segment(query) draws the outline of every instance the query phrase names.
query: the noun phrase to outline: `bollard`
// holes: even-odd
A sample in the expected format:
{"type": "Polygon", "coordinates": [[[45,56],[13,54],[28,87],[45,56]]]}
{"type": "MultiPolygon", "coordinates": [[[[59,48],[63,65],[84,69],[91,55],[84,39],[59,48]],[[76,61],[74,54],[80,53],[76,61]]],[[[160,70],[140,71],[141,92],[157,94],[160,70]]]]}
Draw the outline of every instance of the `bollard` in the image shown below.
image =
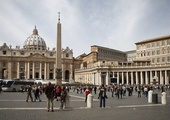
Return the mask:
{"type": "Polygon", "coordinates": [[[148,103],[152,103],[152,95],[153,91],[151,89],[148,93],[148,103]]]}
{"type": "Polygon", "coordinates": [[[163,92],[162,95],[162,100],[161,100],[163,105],[166,105],[167,103],[167,96],[166,92],[163,92]]]}
{"type": "Polygon", "coordinates": [[[70,95],[68,94],[67,93],[66,98],[65,107],[68,108],[70,107],[70,95]]]}
{"type": "Polygon", "coordinates": [[[92,108],[93,106],[93,96],[90,92],[90,94],[88,94],[87,99],[87,108],[92,108]]]}

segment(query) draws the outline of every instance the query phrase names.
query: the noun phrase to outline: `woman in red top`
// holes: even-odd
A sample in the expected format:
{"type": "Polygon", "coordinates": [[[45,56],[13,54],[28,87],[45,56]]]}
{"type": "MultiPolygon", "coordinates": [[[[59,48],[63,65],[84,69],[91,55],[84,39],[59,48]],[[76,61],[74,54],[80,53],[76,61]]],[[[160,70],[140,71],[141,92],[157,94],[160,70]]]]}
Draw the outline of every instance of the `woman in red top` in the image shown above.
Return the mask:
{"type": "Polygon", "coordinates": [[[60,101],[61,91],[61,87],[59,85],[56,89],[56,100],[59,101],[60,101]],[[58,100],[58,98],[59,98],[59,99],[58,100]]]}
{"type": "Polygon", "coordinates": [[[85,104],[87,101],[87,97],[90,92],[90,91],[87,86],[85,92],[86,97],[85,100],[85,104]]]}

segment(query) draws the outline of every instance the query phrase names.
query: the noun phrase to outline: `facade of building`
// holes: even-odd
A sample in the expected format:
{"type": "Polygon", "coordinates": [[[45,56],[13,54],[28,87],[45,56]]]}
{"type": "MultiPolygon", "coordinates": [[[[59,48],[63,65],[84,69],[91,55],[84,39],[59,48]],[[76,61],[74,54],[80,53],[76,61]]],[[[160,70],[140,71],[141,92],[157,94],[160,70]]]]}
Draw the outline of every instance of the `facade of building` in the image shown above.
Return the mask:
{"type": "MultiPolygon", "coordinates": [[[[102,58],[107,58],[105,59],[98,59],[94,60],[93,64],[87,65],[91,62],[86,62],[88,60],[84,59],[83,58],[83,63],[85,62],[87,67],[83,67],[85,66],[83,64],[80,69],[76,69],[75,74],[75,81],[78,82],[88,84],[92,84],[99,85],[104,84],[108,85],[111,84],[111,79],[114,78],[116,79],[116,84],[153,84],[155,83],[165,85],[170,84],[170,36],[164,36],[166,37],[162,37],[151,39],[136,43],[136,48],[138,48],[134,51],[130,51],[126,52],[126,55],[127,61],[121,60],[117,60],[117,55],[112,55],[114,56],[109,55],[102,58]],[[114,59],[112,58],[115,57],[114,59]]],[[[89,58],[93,53],[93,58],[98,58],[99,56],[103,56],[103,53],[98,51],[95,49],[91,49],[91,53],[86,56],[85,58],[89,58]]],[[[106,50],[102,51],[106,51],[110,48],[102,48],[106,50]]],[[[105,52],[106,55],[109,52],[105,52]]]]}
{"type": "Polygon", "coordinates": [[[163,64],[170,63],[170,36],[164,36],[156,38],[146,40],[136,43],[136,55],[137,53],[136,58],[138,60],[149,60],[153,63],[151,64],[163,64]]]}
{"type": "MultiPolygon", "coordinates": [[[[31,35],[26,39],[22,48],[19,47],[21,46],[16,46],[16,48],[12,48],[12,46],[8,45],[5,43],[1,46],[0,47],[0,79],[34,79],[55,80],[56,76],[56,65],[55,67],[56,61],[56,49],[54,48],[51,50],[47,48],[45,40],[39,36],[38,31],[35,26],[33,33],[32,35],[31,35]]],[[[62,49],[61,51],[61,55],[62,59],[61,58],[62,76],[62,80],[68,82],[74,79],[74,71],[75,67],[79,67],[81,61],[74,59],[73,55],[73,51],[67,47],[66,49],[62,49]]]]}

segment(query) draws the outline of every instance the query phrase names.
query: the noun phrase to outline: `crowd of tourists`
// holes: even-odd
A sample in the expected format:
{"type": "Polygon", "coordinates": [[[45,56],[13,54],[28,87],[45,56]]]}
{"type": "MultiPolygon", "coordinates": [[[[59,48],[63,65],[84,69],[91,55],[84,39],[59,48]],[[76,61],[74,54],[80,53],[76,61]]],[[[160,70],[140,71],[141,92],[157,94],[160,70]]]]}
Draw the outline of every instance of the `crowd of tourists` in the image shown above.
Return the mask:
{"type": "Polygon", "coordinates": [[[60,109],[64,109],[65,107],[65,103],[66,101],[67,91],[68,93],[70,88],[69,87],[61,86],[55,86],[50,83],[52,82],[49,82],[47,86],[44,87],[36,85],[37,86],[28,86],[27,89],[27,95],[26,102],[30,101],[29,100],[29,97],[31,102],[36,102],[37,99],[40,103],[41,101],[41,97],[42,93],[46,93],[45,94],[47,98],[47,110],[49,113],[50,109],[52,113],[54,111],[53,106],[53,102],[55,98],[57,100],[55,101],[60,101],[61,103],[60,109]],[[32,95],[33,93],[34,97],[32,95]]]}
{"type": "Polygon", "coordinates": [[[85,96],[85,104],[87,101],[88,95],[94,91],[94,95],[98,93],[98,98],[100,101],[100,107],[105,107],[107,97],[116,97],[117,99],[121,99],[125,96],[132,96],[134,91],[137,92],[139,98],[143,96],[145,99],[146,97],[147,99],[149,90],[151,90],[155,91],[155,90],[163,92],[166,91],[170,91],[170,86],[168,85],[139,85],[141,84],[135,85],[127,85],[119,84],[121,85],[115,84],[116,85],[111,85],[105,86],[107,85],[95,86],[71,86],[73,87],[67,86],[58,86],[60,85],[55,86],[50,83],[52,82],[49,82],[47,86],[44,87],[36,85],[37,86],[29,86],[27,89],[27,97],[26,101],[27,103],[30,97],[31,102],[35,102],[38,100],[40,103],[41,101],[41,94],[44,92],[47,98],[47,111],[51,111],[50,110],[53,112],[53,100],[60,101],[61,105],[60,104],[60,109],[64,109],[65,108],[66,98],[67,94],[70,90],[71,89],[78,94],[84,94],[85,96]],[[108,96],[107,93],[111,92],[111,96],[108,96]],[[32,94],[33,92],[33,96],[32,98],[32,94]]]}

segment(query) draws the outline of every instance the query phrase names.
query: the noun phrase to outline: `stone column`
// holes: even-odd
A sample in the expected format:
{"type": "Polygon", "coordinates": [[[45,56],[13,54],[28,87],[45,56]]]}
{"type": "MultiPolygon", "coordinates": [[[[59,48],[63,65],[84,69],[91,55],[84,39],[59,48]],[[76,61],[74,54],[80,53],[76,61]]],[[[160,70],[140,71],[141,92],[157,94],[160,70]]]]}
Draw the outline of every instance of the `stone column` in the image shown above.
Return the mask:
{"type": "Polygon", "coordinates": [[[44,80],[47,80],[47,75],[46,77],[47,71],[47,63],[45,61],[44,66],[44,80]]]}
{"type": "Polygon", "coordinates": [[[124,75],[122,71],[122,84],[124,84],[124,75]]]}
{"type": "Polygon", "coordinates": [[[49,63],[45,63],[47,64],[46,67],[47,68],[46,71],[47,72],[46,75],[47,80],[49,80],[49,63]]]}
{"type": "Polygon", "coordinates": [[[151,72],[150,70],[150,85],[153,81],[152,70],[151,72]]]}
{"type": "Polygon", "coordinates": [[[28,64],[28,68],[27,71],[28,69],[27,75],[27,79],[30,79],[30,62],[28,60],[27,66],[28,64]]]}
{"type": "Polygon", "coordinates": [[[156,82],[157,80],[157,71],[155,71],[155,72],[156,82]]]}
{"type": "Polygon", "coordinates": [[[92,73],[94,74],[94,79],[93,77],[94,81],[93,84],[96,85],[96,81],[95,83],[96,79],[96,75],[95,77],[96,73],[92,73]]]}
{"type": "Polygon", "coordinates": [[[42,63],[40,61],[39,66],[40,64],[39,69],[39,79],[42,79],[42,63]]]}
{"type": "Polygon", "coordinates": [[[55,79],[56,75],[55,67],[55,63],[54,62],[54,66],[53,75],[53,79],[55,79]]]}
{"type": "Polygon", "coordinates": [[[109,85],[109,72],[106,72],[106,85],[109,85]]]}
{"type": "Polygon", "coordinates": [[[126,82],[127,86],[129,83],[129,76],[127,71],[126,80],[127,78],[126,82]]]}
{"type": "Polygon", "coordinates": [[[162,70],[160,70],[160,84],[163,85],[164,84],[162,74],[162,70]]]}
{"type": "Polygon", "coordinates": [[[21,63],[17,62],[17,79],[21,78],[20,77],[19,74],[20,76],[20,64],[21,63]]]}
{"type": "Polygon", "coordinates": [[[95,85],[100,85],[100,72],[97,71],[96,74],[95,81],[95,85]]]}
{"type": "Polygon", "coordinates": [[[70,78],[69,82],[71,80],[72,82],[73,78],[73,64],[72,62],[70,68],[71,66],[70,78]]]}
{"type": "Polygon", "coordinates": [[[139,84],[138,76],[138,72],[136,70],[136,85],[139,84]]]}
{"type": "Polygon", "coordinates": [[[119,72],[117,72],[117,84],[120,84],[119,77],[119,72]]]}
{"type": "Polygon", "coordinates": [[[32,71],[33,69],[32,74],[34,80],[35,78],[35,63],[33,61],[33,64],[32,71]]]}
{"type": "Polygon", "coordinates": [[[148,75],[146,70],[145,73],[145,84],[148,85],[148,75]]]}
{"type": "Polygon", "coordinates": [[[27,79],[27,63],[25,61],[25,68],[24,73],[25,71],[24,75],[24,79],[27,79]]]}
{"type": "Polygon", "coordinates": [[[131,85],[135,84],[134,83],[133,72],[133,71],[131,71],[131,85]]]}
{"type": "Polygon", "coordinates": [[[8,62],[7,74],[8,75],[4,77],[7,77],[8,79],[12,79],[12,68],[11,70],[12,66],[12,62],[10,62],[12,61],[8,62]]]}
{"type": "Polygon", "coordinates": [[[115,78],[114,73],[114,71],[112,71],[113,75],[113,78],[115,78]]]}
{"type": "Polygon", "coordinates": [[[143,81],[143,72],[141,70],[140,74],[141,80],[141,81],[142,86],[144,84],[143,81]]]}
{"type": "Polygon", "coordinates": [[[165,85],[169,84],[167,77],[167,70],[165,70],[165,85]]]}

